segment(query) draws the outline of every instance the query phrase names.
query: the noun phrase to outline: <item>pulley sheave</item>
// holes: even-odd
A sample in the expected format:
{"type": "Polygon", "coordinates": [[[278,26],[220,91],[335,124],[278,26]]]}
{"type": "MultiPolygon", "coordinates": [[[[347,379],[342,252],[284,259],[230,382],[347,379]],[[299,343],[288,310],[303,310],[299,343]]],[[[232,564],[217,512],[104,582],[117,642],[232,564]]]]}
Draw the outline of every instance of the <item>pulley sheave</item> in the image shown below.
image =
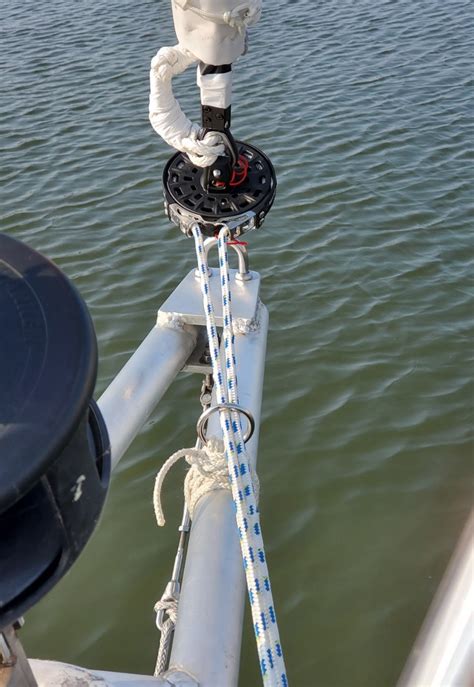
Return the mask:
{"type": "Polygon", "coordinates": [[[273,203],[276,190],[276,175],[272,164],[267,156],[256,147],[247,143],[236,141],[239,158],[249,163],[243,179],[237,175],[227,183],[219,182],[219,175],[210,181],[205,170],[193,164],[185,154],[179,152],[172,156],[164,169],[163,182],[166,209],[169,219],[180,227],[185,234],[189,234],[193,224],[198,223],[203,233],[212,237],[220,226],[226,224],[234,236],[238,236],[252,229],[260,227],[273,203]]]}

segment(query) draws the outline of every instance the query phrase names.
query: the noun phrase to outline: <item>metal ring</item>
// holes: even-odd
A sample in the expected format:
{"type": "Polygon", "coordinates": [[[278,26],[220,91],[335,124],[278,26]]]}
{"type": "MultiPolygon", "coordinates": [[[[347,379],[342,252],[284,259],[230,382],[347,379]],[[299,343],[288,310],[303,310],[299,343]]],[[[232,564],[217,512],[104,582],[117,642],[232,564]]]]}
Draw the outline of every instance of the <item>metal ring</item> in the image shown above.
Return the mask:
{"type": "Polygon", "coordinates": [[[220,403],[208,408],[202,413],[197,422],[196,429],[198,436],[205,445],[208,442],[204,431],[209,418],[215,411],[226,410],[241,412],[248,420],[248,427],[246,432],[243,437],[244,443],[247,443],[254,433],[255,427],[255,421],[253,415],[246,409],[235,403],[220,403]]]}

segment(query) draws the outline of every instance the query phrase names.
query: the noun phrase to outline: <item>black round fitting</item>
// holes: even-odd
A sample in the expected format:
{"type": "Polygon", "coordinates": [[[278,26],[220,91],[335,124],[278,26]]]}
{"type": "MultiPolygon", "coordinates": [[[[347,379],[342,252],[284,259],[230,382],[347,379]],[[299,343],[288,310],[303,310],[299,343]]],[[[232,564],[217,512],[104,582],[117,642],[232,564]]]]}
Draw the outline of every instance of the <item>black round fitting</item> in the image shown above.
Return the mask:
{"type": "Polygon", "coordinates": [[[205,170],[193,164],[184,153],[178,152],[171,157],[163,172],[163,184],[166,210],[170,220],[179,226],[185,234],[189,234],[192,223],[198,223],[204,235],[213,236],[221,225],[230,224],[231,233],[239,235],[251,229],[260,227],[273,203],[276,191],[276,176],[272,163],[266,155],[253,145],[237,141],[239,155],[248,161],[248,170],[245,180],[238,185],[228,185],[210,190],[205,178],[205,170]]]}

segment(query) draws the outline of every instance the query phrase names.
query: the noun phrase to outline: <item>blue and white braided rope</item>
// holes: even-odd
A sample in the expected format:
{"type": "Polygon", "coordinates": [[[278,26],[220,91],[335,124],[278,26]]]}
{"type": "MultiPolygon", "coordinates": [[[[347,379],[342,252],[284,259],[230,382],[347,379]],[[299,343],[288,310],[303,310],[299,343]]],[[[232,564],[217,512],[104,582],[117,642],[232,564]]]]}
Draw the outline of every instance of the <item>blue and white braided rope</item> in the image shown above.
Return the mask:
{"type": "MultiPolygon", "coordinates": [[[[236,517],[252,615],[261,671],[265,687],[289,687],[279,635],[257,504],[252,482],[248,457],[245,449],[239,413],[224,410],[219,413],[224,440],[232,495],[236,509],[236,517]]],[[[231,233],[225,227],[219,232],[218,245],[224,322],[223,335],[225,358],[225,380],[223,375],[214,312],[211,299],[208,268],[202,234],[197,224],[193,229],[206,321],[215,385],[219,403],[239,403],[233,333],[227,243],[231,233]]]]}

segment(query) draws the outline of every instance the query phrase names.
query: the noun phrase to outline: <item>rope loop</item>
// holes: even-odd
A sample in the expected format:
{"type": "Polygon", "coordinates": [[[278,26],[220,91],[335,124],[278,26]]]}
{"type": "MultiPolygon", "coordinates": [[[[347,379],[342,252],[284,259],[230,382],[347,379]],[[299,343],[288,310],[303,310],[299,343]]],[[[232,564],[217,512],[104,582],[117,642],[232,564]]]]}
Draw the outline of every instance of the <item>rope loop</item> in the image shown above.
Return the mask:
{"type": "MultiPolygon", "coordinates": [[[[184,483],[184,497],[191,519],[196,505],[200,498],[211,491],[219,489],[230,489],[229,474],[227,460],[222,440],[215,437],[209,437],[206,445],[202,448],[184,448],[174,453],[162,466],[156,477],[153,495],[154,510],[158,526],[164,526],[165,520],[162,504],[161,494],[164,481],[169,471],[181,458],[185,458],[190,467],[186,475],[184,483]]],[[[255,471],[252,467],[250,476],[257,501],[259,497],[259,481],[255,471]]]]}
{"type": "Polygon", "coordinates": [[[201,127],[191,122],[184,113],[174,96],[171,82],[173,77],[183,72],[196,61],[196,57],[188,50],[179,44],[174,46],[162,47],[151,60],[150,81],[149,118],[153,129],[164,139],[167,144],[188,155],[192,163],[200,167],[206,167],[212,165],[219,155],[224,155],[225,147],[219,135],[209,132],[200,140],[201,127]]]}
{"type": "Polygon", "coordinates": [[[156,624],[161,633],[161,639],[155,667],[154,676],[158,677],[166,670],[171,644],[173,634],[177,620],[178,606],[178,600],[173,590],[172,583],[169,583],[166,588],[161,599],[155,604],[154,609],[157,615],[156,624]]]}
{"type": "Polygon", "coordinates": [[[158,526],[163,526],[166,522],[162,506],[161,493],[164,481],[171,468],[183,457],[191,468],[186,475],[184,486],[185,503],[192,518],[196,503],[201,497],[210,491],[218,489],[229,489],[229,483],[227,463],[223,442],[215,437],[210,437],[203,448],[184,448],[174,453],[162,466],[156,477],[153,495],[154,510],[158,526]]]}
{"type": "Polygon", "coordinates": [[[154,610],[160,620],[157,619],[157,625],[158,629],[162,630],[165,621],[164,618],[166,614],[173,624],[176,624],[177,618],[178,606],[178,602],[175,598],[169,597],[165,598],[164,596],[154,605],[154,610]]]}

